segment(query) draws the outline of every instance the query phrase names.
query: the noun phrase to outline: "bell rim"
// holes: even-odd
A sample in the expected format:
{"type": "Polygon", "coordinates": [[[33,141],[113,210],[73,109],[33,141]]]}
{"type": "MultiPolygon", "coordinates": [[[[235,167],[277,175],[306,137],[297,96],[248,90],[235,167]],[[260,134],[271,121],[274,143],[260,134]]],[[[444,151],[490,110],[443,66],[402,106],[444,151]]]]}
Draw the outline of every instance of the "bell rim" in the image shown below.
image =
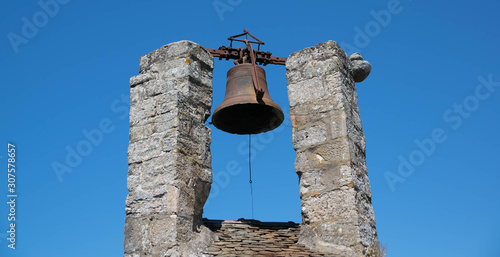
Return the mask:
{"type": "Polygon", "coordinates": [[[285,116],[281,108],[276,104],[275,106],[271,105],[256,103],[247,103],[243,104],[239,104],[234,104],[225,106],[221,108],[217,107],[213,114],[211,123],[218,129],[227,133],[243,135],[252,134],[258,134],[267,132],[275,129],[280,126],[284,122],[285,116]],[[269,122],[268,124],[273,124],[273,126],[259,128],[258,132],[249,133],[241,132],[242,133],[235,132],[230,129],[226,129],[223,124],[218,124],[217,117],[221,114],[223,110],[230,107],[236,106],[238,105],[258,105],[271,108],[273,109],[273,113],[279,122],[275,122],[273,123],[269,122]]]}
{"type": "Polygon", "coordinates": [[[255,95],[250,94],[246,94],[244,95],[240,95],[235,97],[231,97],[231,99],[229,103],[224,104],[225,98],[220,105],[218,105],[214,111],[214,114],[220,110],[224,108],[236,105],[243,104],[247,104],[264,105],[271,106],[277,109],[281,112],[283,113],[283,112],[280,106],[274,102],[271,98],[267,97],[263,97],[261,101],[262,102],[257,101],[255,97],[255,95]],[[240,100],[244,100],[247,102],[237,102],[237,100],[242,101],[240,100]]]}

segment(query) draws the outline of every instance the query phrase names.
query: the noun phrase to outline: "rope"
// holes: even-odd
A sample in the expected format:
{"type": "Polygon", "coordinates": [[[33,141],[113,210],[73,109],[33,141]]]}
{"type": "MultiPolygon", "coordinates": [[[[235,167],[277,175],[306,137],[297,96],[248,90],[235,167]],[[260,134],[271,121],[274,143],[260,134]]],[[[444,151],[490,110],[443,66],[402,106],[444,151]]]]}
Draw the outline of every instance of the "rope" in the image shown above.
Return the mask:
{"type": "Polygon", "coordinates": [[[253,190],[252,180],[251,163],[251,134],[249,134],[249,181],[250,187],[251,201],[252,219],[254,219],[254,207],[253,190]]]}

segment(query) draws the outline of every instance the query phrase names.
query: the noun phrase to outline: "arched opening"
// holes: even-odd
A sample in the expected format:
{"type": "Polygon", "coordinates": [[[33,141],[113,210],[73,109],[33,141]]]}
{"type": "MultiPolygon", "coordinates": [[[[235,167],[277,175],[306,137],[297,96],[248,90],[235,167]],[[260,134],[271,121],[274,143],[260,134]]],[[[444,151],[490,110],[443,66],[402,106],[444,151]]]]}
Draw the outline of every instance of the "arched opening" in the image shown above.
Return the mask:
{"type": "MultiPolygon", "coordinates": [[[[266,72],[267,82],[270,96],[282,109],[285,115],[285,120],[278,128],[261,134],[251,135],[251,143],[248,135],[240,135],[230,134],[219,130],[209,123],[212,117],[208,118],[207,125],[212,131],[212,139],[211,146],[213,181],[209,197],[204,207],[203,218],[214,219],[235,220],[241,218],[265,221],[288,221],[301,222],[300,203],[298,177],[294,170],[295,152],[292,145],[292,133],[290,120],[285,66],[268,65],[263,67],[266,72]],[[251,161],[252,188],[249,182],[250,176],[249,157],[251,161]],[[253,213],[252,210],[252,190],[253,188],[253,213]]],[[[215,61],[213,76],[213,105],[211,109],[211,114],[222,101],[224,97],[226,82],[226,73],[234,65],[229,61],[215,61]]]]}

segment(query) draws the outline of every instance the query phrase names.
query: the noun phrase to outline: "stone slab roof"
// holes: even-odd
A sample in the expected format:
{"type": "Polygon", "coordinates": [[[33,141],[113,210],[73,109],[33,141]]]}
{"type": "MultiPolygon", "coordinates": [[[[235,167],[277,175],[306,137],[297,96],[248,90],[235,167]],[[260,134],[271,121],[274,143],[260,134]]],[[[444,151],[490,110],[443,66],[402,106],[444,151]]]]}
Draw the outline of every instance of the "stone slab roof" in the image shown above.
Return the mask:
{"type": "Polygon", "coordinates": [[[237,257],[244,256],[333,256],[322,253],[315,252],[307,248],[303,245],[297,244],[300,228],[299,224],[292,222],[262,222],[255,220],[238,219],[238,221],[222,220],[210,220],[204,219],[203,224],[217,234],[217,239],[212,246],[207,249],[205,253],[211,256],[233,256],[237,257]]]}

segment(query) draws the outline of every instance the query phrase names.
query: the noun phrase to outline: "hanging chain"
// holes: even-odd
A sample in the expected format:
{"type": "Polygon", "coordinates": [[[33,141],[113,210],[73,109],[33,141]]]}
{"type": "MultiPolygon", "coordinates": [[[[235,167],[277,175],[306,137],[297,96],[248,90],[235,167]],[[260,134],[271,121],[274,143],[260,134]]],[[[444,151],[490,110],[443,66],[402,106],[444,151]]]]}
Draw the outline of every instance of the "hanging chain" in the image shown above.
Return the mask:
{"type": "Polygon", "coordinates": [[[251,134],[249,134],[249,181],[250,187],[251,201],[252,219],[254,219],[254,207],[253,190],[252,180],[251,163],[251,134]]]}

